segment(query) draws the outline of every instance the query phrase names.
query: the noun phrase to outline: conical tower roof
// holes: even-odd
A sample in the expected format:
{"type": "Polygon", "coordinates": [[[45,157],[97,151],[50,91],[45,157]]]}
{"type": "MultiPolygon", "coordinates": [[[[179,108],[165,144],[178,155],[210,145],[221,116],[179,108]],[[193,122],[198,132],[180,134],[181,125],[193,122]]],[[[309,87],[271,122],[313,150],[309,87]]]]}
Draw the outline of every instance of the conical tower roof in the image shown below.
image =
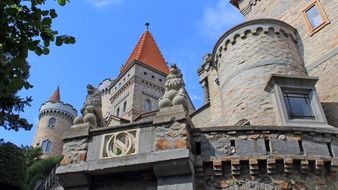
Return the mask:
{"type": "Polygon", "coordinates": [[[161,52],[156,43],[151,33],[149,32],[148,27],[149,24],[146,24],[147,28],[145,32],[142,35],[127,61],[123,66],[121,70],[121,73],[125,72],[134,61],[138,61],[151,67],[163,73],[168,74],[169,74],[169,69],[163,57],[161,52]]]}
{"type": "Polygon", "coordinates": [[[52,95],[49,99],[50,102],[60,102],[61,101],[60,98],[60,92],[59,85],[55,91],[54,91],[52,95]]]}

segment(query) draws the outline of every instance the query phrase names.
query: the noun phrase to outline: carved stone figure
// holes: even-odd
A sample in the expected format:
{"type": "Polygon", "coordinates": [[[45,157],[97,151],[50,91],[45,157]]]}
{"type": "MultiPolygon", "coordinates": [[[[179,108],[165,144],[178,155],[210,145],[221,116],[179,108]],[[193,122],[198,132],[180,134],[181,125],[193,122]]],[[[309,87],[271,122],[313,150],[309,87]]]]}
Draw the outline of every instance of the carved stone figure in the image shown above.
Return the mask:
{"type": "Polygon", "coordinates": [[[89,84],[87,86],[87,91],[88,93],[86,97],[86,100],[82,109],[81,110],[82,116],[79,116],[74,119],[73,123],[74,125],[88,122],[92,125],[96,127],[103,127],[105,123],[104,119],[103,118],[101,107],[102,107],[101,102],[101,92],[96,88],[89,84]]]}
{"type": "Polygon", "coordinates": [[[177,68],[176,64],[172,64],[170,68],[170,72],[168,76],[167,75],[167,80],[165,84],[165,92],[163,96],[159,100],[159,108],[169,107],[175,105],[182,105],[186,107],[187,105],[187,96],[185,92],[184,86],[185,86],[183,79],[183,76],[180,70],[180,69],[177,68]]]}

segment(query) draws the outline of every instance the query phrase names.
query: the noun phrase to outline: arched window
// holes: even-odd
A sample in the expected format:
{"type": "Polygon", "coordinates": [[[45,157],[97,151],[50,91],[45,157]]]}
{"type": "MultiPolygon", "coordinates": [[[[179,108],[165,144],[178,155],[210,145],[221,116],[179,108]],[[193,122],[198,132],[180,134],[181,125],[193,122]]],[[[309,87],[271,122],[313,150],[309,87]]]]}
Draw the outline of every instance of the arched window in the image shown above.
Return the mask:
{"type": "Polygon", "coordinates": [[[117,108],[116,112],[116,116],[119,117],[120,113],[120,108],[117,108]]]}
{"type": "Polygon", "coordinates": [[[42,147],[42,151],[45,153],[49,153],[51,151],[51,147],[52,143],[50,140],[47,139],[42,142],[42,146],[40,147],[42,147]]]}
{"type": "Polygon", "coordinates": [[[152,108],[151,101],[148,99],[147,98],[144,102],[144,111],[150,111],[152,108]]]}
{"type": "Polygon", "coordinates": [[[126,110],[127,104],[126,100],[123,105],[123,112],[127,111],[126,110]]]}
{"type": "Polygon", "coordinates": [[[49,119],[48,122],[48,127],[53,128],[54,128],[56,123],[56,119],[53,117],[49,119]]]}

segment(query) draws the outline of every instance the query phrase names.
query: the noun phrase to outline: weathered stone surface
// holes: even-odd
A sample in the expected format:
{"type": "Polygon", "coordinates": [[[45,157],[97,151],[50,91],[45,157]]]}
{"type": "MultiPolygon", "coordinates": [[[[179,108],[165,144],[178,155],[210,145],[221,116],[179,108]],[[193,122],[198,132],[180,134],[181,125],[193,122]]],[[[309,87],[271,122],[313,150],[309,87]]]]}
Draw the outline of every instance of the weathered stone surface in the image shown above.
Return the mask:
{"type": "Polygon", "coordinates": [[[237,140],[235,141],[236,151],[236,155],[241,156],[253,156],[264,155],[266,154],[265,143],[263,139],[259,139],[257,140],[237,140]]]}
{"type": "Polygon", "coordinates": [[[327,144],[317,142],[313,142],[305,140],[301,143],[303,143],[304,151],[305,155],[310,156],[314,155],[319,156],[323,156],[330,157],[330,155],[327,144]]]}
{"type": "Polygon", "coordinates": [[[64,157],[62,161],[61,160],[61,165],[75,164],[80,163],[85,161],[87,153],[88,140],[86,138],[84,139],[73,139],[70,141],[64,143],[63,154],[64,157]]]}
{"type": "Polygon", "coordinates": [[[271,144],[271,150],[273,154],[282,155],[299,155],[300,153],[300,149],[298,143],[298,141],[292,140],[284,140],[276,139],[272,139],[270,140],[271,144]]]}

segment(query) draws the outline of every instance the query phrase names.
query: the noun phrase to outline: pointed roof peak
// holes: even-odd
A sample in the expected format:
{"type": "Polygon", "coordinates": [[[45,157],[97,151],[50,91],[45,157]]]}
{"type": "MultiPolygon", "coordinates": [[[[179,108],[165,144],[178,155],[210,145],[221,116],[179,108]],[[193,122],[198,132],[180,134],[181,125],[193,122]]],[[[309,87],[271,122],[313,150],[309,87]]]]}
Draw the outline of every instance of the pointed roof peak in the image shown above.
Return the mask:
{"type": "Polygon", "coordinates": [[[61,101],[60,98],[60,90],[59,85],[55,91],[54,91],[52,95],[49,99],[50,102],[60,102],[61,101]]]}
{"type": "Polygon", "coordinates": [[[145,23],[146,29],[144,33],[143,33],[127,61],[123,66],[121,70],[121,73],[125,72],[134,61],[138,61],[155,69],[163,73],[168,74],[169,74],[169,69],[162,54],[155,41],[152,35],[149,31],[149,23],[145,23]]]}

